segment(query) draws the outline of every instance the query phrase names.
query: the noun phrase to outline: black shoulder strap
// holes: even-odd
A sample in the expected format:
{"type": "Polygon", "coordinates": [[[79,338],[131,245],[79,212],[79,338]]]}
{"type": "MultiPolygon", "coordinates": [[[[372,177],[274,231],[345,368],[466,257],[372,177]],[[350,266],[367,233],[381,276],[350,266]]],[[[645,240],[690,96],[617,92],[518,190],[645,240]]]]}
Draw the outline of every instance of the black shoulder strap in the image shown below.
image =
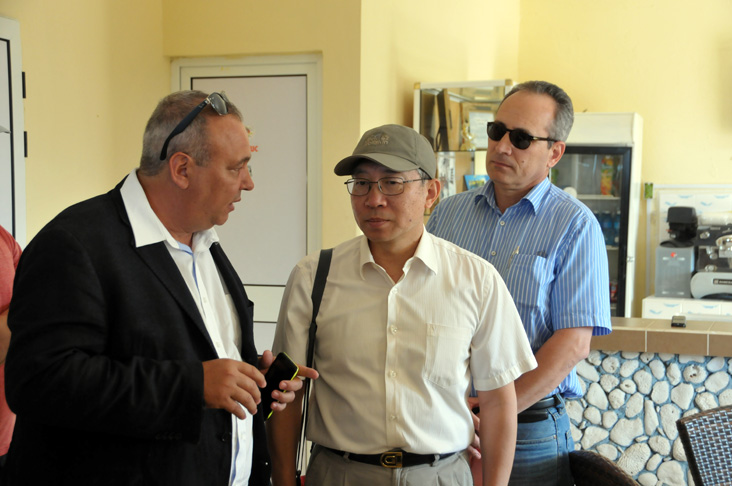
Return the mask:
{"type": "Polygon", "coordinates": [[[311,298],[312,298],[313,310],[309,332],[307,358],[307,366],[312,368],[315,341],[315,337],[317,330],[316,318],[318,313],[325,287],[332,257],[333,248],[321,250],[318,266],[316,272],[311,298]]]}
{"type": "MultiPolygon", "coordinates": [[[[315,339],[317,330],[316,318],[318,314],[328,275],[332,256],[333,249],[321,249],[311,297],[313,306],[313,311],[309,331],[306,364],[308,367],[312,367],[313,363],[315,339]]],[[[311,381],[306,378],[304,388],[304,395],[302,409],[302,415],[300,437],[298,444],[296,460],[296,484],[300,486],[300,475],[304,464],[305,434],[308,416],[308,406],[311,381]]]]}

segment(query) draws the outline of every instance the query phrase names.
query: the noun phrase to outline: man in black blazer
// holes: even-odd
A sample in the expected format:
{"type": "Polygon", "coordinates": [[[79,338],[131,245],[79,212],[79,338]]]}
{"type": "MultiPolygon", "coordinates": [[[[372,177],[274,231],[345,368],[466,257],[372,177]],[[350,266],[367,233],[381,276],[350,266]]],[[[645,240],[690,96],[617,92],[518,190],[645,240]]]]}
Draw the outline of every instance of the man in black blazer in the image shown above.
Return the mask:
{"type": "MultiPolygon", "coordinates": [[[[133,171],[110,192],[68,208],[43,228],[27,247],[18,266],[9,318],[12,335],[6,366],[6,394],[18,418],[5,473],[9,485],[225,485],[232,484],[269,485],[270,471],[259,388],[265,385],[263,373],[273,360],[268,350],[259,361],[253,339],[253,309],[240,280],[218,242],[213,226],[223,224],[243,191],[254,188],[247,166],[251,156],[247,132],[238,110],[222,95],[190,91],[171,94],[161,101],[146,126],[140,168],[133,171]]],[[[280,411],[302,385],[300,379],[284,382],[284,392],[275,391],[273,409],[280,411]]],[[[306,368],[300,373],[314,379],[318,374],[306,368]]]]}

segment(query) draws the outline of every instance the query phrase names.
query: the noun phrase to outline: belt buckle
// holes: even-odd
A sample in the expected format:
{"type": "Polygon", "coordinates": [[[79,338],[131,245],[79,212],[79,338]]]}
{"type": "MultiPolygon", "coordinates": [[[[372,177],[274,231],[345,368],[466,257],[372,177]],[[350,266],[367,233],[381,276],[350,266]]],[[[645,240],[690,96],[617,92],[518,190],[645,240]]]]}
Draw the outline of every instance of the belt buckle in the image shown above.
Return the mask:
{"type": "Polygon", "coordinates": [[[387,468],[402,468],[403,455],[401,451],[390,451],[381,454],[380,459],[380,466],[387,468]]]}

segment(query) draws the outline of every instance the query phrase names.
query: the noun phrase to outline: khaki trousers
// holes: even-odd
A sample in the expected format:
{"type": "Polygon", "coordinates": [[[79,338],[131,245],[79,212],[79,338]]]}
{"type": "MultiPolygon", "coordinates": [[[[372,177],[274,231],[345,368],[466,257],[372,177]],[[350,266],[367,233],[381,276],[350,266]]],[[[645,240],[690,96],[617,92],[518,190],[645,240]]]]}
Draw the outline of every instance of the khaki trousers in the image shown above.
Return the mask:
{"type": "Polygon", "coordinates": [[[465,452],[458,453],[439,461],[434,465],[429,464],[393,469],[352,461],[315,444],[307,470],[305,486],[472,486],[473,482],[469,464],[465,452]]]}

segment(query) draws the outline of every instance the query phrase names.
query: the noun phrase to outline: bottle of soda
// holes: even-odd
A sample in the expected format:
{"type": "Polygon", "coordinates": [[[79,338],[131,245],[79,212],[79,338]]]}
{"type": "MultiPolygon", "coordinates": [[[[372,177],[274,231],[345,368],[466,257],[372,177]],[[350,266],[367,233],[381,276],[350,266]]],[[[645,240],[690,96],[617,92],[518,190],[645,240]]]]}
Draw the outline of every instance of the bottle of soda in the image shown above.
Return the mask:
{"type": "Polygon", "coordinates": [[[611,191],[611,195],[617,197],[621,196],[622,181],[623,169],[623,157],[616,157],[611,191]]]}
{"type": "Polygon", "coordinates": [[[600,191],[601,195],[606,195],[608,196],[612,194],[613,177],[614,169],[614,161],[612,156],[606,154],[601,161],[600,168],[601,183],[600,184],[600,191]]]}
{"type": "Polygon", "coordinates": [[[593,210],[593,214],[597,220],[600,224],[601,226],[601,219],[600,212],[597,210],[593,210]]]}
{"type": "Polygon", "coordinates": [[[611,213],[611,212],[606,210],[601,213],[600,218],[600,222],[606,246],[613,246],[614,242],[613,219],[611,213]]]}
{"type": "Polygon", "coordinates": [[[613,235],[614,239],[613,246],[619,246],[620,240],[619,242],[620,235],[621,215],[621,211],[617,210],[614,215],[613,220],[613,235]]]}

